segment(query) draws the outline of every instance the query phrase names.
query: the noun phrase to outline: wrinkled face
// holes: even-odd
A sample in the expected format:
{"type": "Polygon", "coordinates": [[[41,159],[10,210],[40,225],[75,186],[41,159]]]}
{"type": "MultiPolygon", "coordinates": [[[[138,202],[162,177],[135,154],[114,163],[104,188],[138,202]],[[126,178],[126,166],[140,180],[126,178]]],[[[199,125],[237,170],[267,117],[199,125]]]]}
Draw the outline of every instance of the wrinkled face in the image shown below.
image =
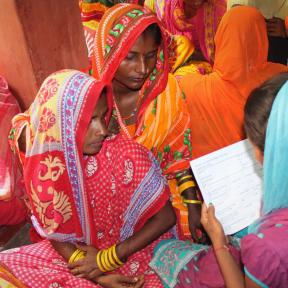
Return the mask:
{"type": "Polygon", "coordinates": [[[184,10],[186,18],[190,18],[194,17],[197,13],[199,8],[207,1],[205,0],[184,0],[184,10]]]}
{"type": "Polygon", "coordinates": [[[128,53],[125,59],[121,62],[115,75],[113,81],[113,86],[116,85],[116,86],[125,87],[130,90],[136,91],[141,89],[145,81],[154,68],[156,64],[157,59],[158,45],[152,36],[146,33],[139,36],[137,40],[134,45],[128,53]]]}
{"type": "Polygon", "coordinates": [[[106,93],[103,91],[95,107],[85,136],[83,148],[83,153],[86,155],[93,155],[98,153],[101,149],[103,142],[105,139],[108,133],[107,132],[107,127],[106,123],[105,118],[107,111],[107,104],[106,93]]]}

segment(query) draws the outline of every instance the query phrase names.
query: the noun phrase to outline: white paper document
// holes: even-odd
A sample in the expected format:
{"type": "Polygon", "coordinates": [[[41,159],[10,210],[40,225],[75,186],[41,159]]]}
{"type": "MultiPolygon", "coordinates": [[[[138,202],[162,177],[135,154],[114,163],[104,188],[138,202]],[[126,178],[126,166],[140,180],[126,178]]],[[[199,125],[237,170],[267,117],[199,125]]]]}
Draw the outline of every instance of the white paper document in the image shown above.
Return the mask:
{"type": "Polygon", "coordinates": [[[248,140],[244,140],[189,162],[206,204],[212,203],[215,207],[217,219],[222,223],[226,236],[237,232],[248,226],[260,216],[261,199],[262,191],[262,168],[255,160],[252,147],[248,140]]]}

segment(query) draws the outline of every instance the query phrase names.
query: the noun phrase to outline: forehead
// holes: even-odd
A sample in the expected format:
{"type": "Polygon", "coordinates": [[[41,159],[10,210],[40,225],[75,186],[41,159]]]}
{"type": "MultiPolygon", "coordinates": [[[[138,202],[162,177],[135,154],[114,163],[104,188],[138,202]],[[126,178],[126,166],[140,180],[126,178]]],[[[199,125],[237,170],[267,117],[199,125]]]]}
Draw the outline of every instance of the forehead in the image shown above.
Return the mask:
{"type": "Polygon", "coordinates": [[[106,110],[107,108],[107,102],[106,91],[107,90],[103,89],[96,104],[94,108],[94,113],[102,112],[106,110]]]}
{"type": "Polygon", "coordinates": [[[138,38],[132,47],[129,52],[150,53],[149,52],[159,49],[158,48],[159,46],[156,41],[153,35],[151,35],[148,33],[142,33],[138,38]]]}

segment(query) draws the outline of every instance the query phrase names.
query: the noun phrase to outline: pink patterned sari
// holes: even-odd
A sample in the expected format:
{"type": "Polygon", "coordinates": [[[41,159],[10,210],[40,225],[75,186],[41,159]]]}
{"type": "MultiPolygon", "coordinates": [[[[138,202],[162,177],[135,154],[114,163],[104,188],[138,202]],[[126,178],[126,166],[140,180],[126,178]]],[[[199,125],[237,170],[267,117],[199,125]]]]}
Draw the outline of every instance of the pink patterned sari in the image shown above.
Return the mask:
{"type": "Polygon", "coordinates": [[[154,8],[158,17],[162,22],[167,30],[173,35],[183,35],[189,38],[197,49],[201,50],[204,56],[208,62],[213,62],[214,56],[214,37],[218,26],[222,17],[226,11],[226,0],[208,0],[202,5],[195,16],[187,21],[184,14],[183,0],[172,0],[168,1],[158,0],[154,0],[154,8]]]}
{"type": "MultiPolygon", "coordinates": [[[[165,205],[169,198],[167,184],[155,159],[149,151],[132,140],[124,139],[120,136],[105,141],[100,152],[94,156],[83,156],[82,148],[86,130],[96,103],[103,88],[102,83],[83,73],[71,70],[54,73],[45,80],[35,100],[26,114],[18,115],[14,122],[21,121],[26,129],[26,157],[24,167],[25,182],[33,213],[32,222],[37,231],[43,238],[66,242],[81,242],[103,249],[126,239],[142,228],[146,221],[154,215],[165,205]]],[[[39,243],[0,253],[0,262],[6,266],[12,274],[29,287],[99,287],[95,284],[72,275],[67,267],[67,263],[54,249],[48,240],[44,240],[39,243]]],[[[159,240],[131,256],[125,264],[114,272],[131,276],[145,274],[145,287],[162,287],[160,280],[148,267],[154,246],[159,240]]],[[[160,238],[167,238],[169,233],[160,238]]],[[[109,86],[106,91],[110,92],[109,86]]]]}

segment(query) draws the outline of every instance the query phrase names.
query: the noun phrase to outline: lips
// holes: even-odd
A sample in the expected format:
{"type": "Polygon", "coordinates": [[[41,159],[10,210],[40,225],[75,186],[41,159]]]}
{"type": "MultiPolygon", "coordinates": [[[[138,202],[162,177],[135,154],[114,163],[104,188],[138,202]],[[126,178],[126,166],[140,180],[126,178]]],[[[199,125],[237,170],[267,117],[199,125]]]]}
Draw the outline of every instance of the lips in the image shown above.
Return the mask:
{"type": "Polygon", "coordinates": [[[134,82],[140,83],[144,82],[146,78],[132,78],[130,79],[134,82]]]}

